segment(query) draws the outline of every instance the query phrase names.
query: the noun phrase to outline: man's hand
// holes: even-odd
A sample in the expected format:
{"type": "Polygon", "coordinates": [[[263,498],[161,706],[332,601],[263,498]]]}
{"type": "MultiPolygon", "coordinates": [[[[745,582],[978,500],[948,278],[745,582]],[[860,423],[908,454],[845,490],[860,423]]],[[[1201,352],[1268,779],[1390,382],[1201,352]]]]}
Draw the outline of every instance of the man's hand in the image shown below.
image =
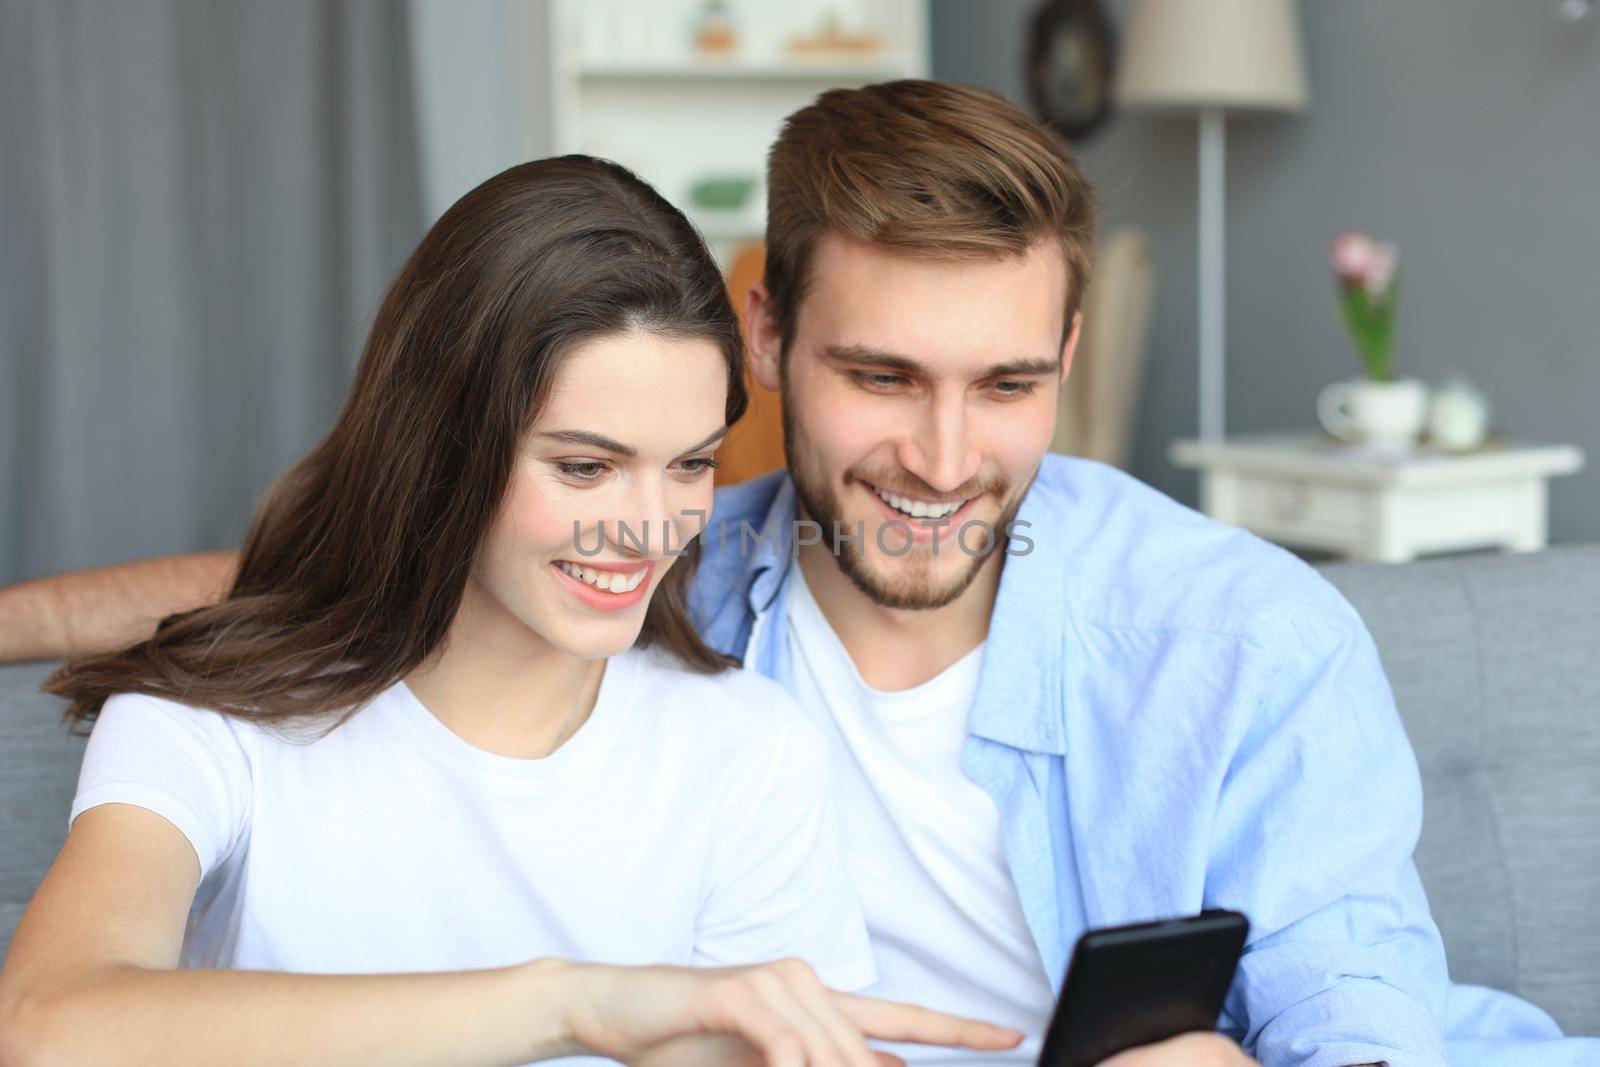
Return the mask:
{"type": "Polygon", "coordinates": [[[1247,1067],[1258,1062],[1244,1053],[1236,1043],[1220,1034],[1207,1032],[1193,1032],[1180,1035],[1162,1042],[1128,1050],[1101,1062],[1100,1067],[1247,1067]]]}
{"type": "Polygon", "coordinates": [[[0,662],[67,658],[117,650],[150,637],[160,618],[214,603],[226,596],[238,565],[237,553],[202,553],[136,561],[90,570],[83,570],[0,588],[0,662]]]}
{"type": "MultiPolygon", "coordinates": [[[[1232,1040],[1215,1033],[1194,1032],[1181,1035],[1163,1042],[1128,1050],[1102,1062],[1098,1067],[1244,1067],[1259,1064],[1245,1053],[1232,1040]]],[[[1363,1064],[1354,1067],[1384,1067],[1380,1064],[1363,1064]]]]}

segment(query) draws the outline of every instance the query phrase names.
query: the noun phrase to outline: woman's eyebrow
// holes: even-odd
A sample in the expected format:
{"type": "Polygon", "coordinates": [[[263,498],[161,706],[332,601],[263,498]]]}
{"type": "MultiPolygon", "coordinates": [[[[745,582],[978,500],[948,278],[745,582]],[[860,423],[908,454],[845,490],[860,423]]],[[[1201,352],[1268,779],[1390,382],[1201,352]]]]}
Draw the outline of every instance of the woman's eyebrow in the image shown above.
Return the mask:
{"type": "MultiPolygon", "coordinates": [[[[592,447],[631,459],[637,456],[637,450],[633,447],[596,432],[580,430],[554,430],[541,432],[540,435],[563,443],[592,447]]],[[[692,446],[684,450],[685,453],[697,451],[707,447],[726,436],[732,427],[724,426],[720,427],[692,446]]]]}
{"type": "Polygon", "coordinates": [[[688,449],[684,449],[685,453],[698,451],[710,446],[725,437],[731,431],[731,426],[724,425],[711,433],[699,442],[688,449]]]}
{"type": "Polygon", "coordinates": [[[625,457],[633,457],[638,454],[635,448],[596,432],[579,430],[542,431],[540,435],[565,443],[593,447],[625,457]]]}

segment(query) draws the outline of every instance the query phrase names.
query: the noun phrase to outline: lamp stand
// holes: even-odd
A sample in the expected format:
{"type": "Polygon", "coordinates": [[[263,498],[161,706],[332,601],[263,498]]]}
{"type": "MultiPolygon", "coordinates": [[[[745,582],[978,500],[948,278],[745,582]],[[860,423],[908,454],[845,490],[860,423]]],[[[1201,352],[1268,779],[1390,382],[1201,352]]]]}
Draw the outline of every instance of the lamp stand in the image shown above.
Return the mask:
{"type": "Polygon", "coordinates": [[[1199,438],[1204,441],[1219,441],[1224,437],[1225,389],[1225,115],[1222,108],[1208,107],[1200,110],[1198,174],[1199,344],[1199,438]]]}

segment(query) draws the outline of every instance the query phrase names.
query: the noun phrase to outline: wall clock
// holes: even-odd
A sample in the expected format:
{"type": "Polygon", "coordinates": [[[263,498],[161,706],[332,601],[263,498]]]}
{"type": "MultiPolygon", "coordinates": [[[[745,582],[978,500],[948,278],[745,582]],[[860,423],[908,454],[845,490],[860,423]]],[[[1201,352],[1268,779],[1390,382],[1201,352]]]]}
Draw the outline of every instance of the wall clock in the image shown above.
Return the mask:
{"type": "Polygon", "coordinates": [[[1045,0],[1033,15],[1028,41],[1027,86],[1030,100],[1040,117],[1072,142],[1087,138],[1110,115],[1114,49],[1111,27],[1098,0],[1045,0]]]}

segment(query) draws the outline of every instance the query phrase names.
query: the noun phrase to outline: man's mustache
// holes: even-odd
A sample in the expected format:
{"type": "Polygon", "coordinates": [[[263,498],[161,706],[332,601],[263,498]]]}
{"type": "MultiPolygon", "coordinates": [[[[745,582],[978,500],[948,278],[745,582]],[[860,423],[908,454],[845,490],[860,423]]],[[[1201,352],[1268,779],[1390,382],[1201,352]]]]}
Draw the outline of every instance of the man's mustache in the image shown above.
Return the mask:
{"type": "Polygon", "coordinates": [[[1010,484],[1005,478],[976,478],[962,485],[955,492],[944,492],[935,489],[910,472],[903,469],[879,475],[869,471],[853,469],[846,476],[871,488],[938,504],[952,503],[987,494],[1003,497],[1010,484]]]}

